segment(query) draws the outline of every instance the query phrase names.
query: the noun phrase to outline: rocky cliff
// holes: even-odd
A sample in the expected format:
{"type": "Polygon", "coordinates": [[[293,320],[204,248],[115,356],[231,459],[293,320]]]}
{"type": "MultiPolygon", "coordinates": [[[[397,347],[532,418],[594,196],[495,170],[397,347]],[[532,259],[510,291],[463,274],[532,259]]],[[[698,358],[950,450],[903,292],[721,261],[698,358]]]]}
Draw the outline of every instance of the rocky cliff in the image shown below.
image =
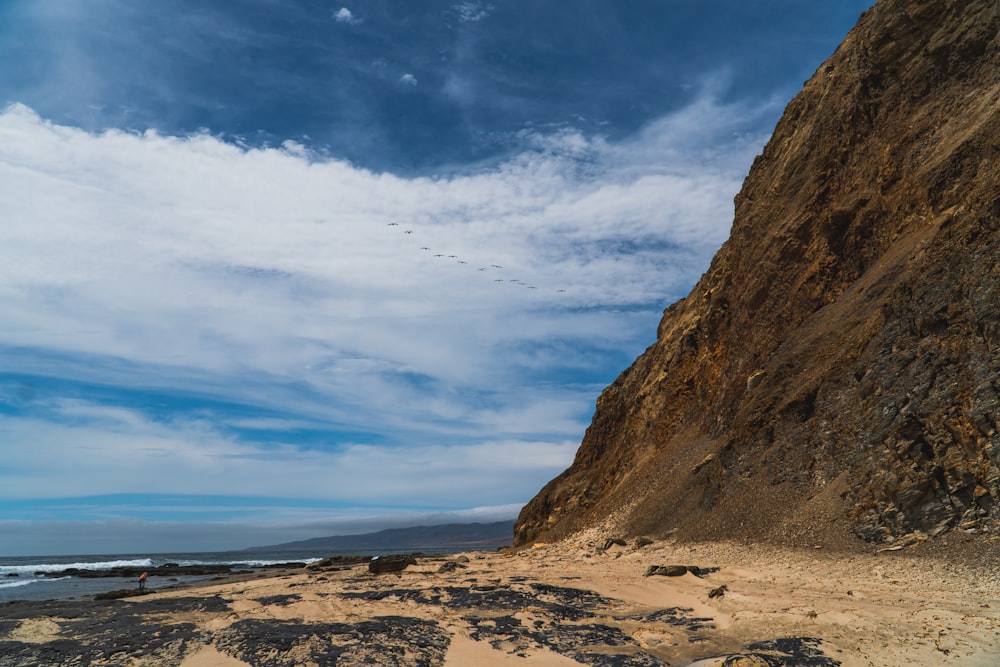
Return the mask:
{"type": "Polygon", "coordinates": [[[1000,194],[1000,4],[996,0],[879,0],[791,102],[737,196],[732,234],[690,295],[666,309],[654,344],[604,392],[572,467],[548,484],[522,511],[514,530],[516,544],[552,539],[604,521],[623,532],[718,538],[885,541],[917,531],[929,534],[990,524],[1000,513],[1000,194]]]}

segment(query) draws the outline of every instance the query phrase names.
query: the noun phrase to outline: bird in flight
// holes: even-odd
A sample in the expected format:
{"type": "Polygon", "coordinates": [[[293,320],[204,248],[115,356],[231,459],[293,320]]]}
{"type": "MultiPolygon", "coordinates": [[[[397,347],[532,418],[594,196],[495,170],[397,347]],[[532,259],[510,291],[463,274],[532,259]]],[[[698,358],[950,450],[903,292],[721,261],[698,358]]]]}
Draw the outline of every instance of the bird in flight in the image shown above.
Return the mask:
{"type": "Polygon", "coordinates": [[[564,289],[558,289],[557,292],[559,293],[563,293],[567,291],[564,289]]]}
{"type": "MultiPolygon", "coordinates": [[[[508,282],[533,290],[538,290],[536,286],[527,284],[519,279],[503,279],[497,278],[492,281],[498,283],[508,282]]],[[[432,256],[439,258],[446,257],[450,259],[455,259],[457,264],[467,265],[468,261],[458,259],[458,255],[446,255],[442,253],[436,253],[432,256]]],[[[487,266],[478,267],[477,271],[484,272],[490,269],[503,269],[504,267],[498,264],[491,264],[487,266]]],[[[432,251],[431,247],[421,245],[420,250],[425,251],[432,251]]],[[[388,222],[387,226],[400,226],[400,222],[388,222]]],[[[413,234],[415,230],[407,229],[403,232],[408,235],[413,234]]],[[[557,289],[556,292],[560,293],[564,293],[568,290],[562,289],[557,289]]]]}
{"type": "Polygon", "coordinates": [[[389,223],[388,222],[388,226],[398,226],[399,223],[393,222],[389,223]]]}

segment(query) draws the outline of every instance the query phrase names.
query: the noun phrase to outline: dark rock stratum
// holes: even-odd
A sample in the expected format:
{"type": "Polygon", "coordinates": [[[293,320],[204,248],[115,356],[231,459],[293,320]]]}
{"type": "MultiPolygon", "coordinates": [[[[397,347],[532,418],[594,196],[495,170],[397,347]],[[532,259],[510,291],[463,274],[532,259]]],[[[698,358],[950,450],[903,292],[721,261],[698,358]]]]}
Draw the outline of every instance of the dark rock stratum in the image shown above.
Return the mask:
{"type": "Polygon", "coordinates": [[[596,413],[571,467],[551,482],[523,509],[515,527],[516,544],[556,538],[613,517],[616,529],[631,535],[673,533],[683,539],[727,538],[881,542],[919,529],[933,535],[950,529],[986,527],[1000,515],[1000,252],[1000,5],[994,0],[879,0],[791,102],[737,196],[732,233],[690,295],[665,310],[656,342],[599,397],[596,413]]]}

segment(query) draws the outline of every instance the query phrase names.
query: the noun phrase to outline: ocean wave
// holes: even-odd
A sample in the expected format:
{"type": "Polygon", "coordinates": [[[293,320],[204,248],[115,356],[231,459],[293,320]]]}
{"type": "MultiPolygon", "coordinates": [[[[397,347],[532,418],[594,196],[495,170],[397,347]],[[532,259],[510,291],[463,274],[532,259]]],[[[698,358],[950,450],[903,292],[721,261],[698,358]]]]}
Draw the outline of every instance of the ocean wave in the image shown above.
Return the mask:
{"type": "Polygon", "coordinates": [[[163,563],[157,562],[156,565],[160,565],[164,563],[169,562],[184,566],[213,565],[227,565],[241,567],[256,568],[260,568],[292,562],[296,562],[309,564],[322,560],[322,558],[314,557],[309,558],[289,558],[273,560],[259,559],[248,559],[244,560],[226,559],[213,559],[209,560],[187,559],[164,560],[163,563]]]}
{"type": "Polygon", "coordinates": [[[317,557],[303,558],[265,559],[193,558],[180,558],[158,555],[153,557],[96,561],[83,561],[60,563],[45,562],[37,563],[24,563],[0,565],[0,579],[9,573],[24,576],[39,573],[61,572],[69,569],[90,570],[109,570],[119,568],[147,568],[152,569],[169,563],[184,566],[217,565],[226,565],[245,568],[263,568],[292,561],[310,563],[316,562],[323,559],[317,557]]]}
{"type": "Polygon", "coordinates": [[[38,563],[18,565],[0,565],[0,577],[9,573],[26,574],[32,574],[36,572],[58,572],[69,569],[92,570],[106,570],[123,567],[151,567],[154,563],[149,557],[140,559],[116,560],[90,562],[54,563],[38,563]]]}
{"type": "Polygon", "coordinates": [[[20,580],[18,581],[9,581],[0,582],[0,589],[5,588],[10,588],[23,586],[35,583],[36,580],[20,580]]]}
{"type": "Polygon", "coordinates": [[[292,558],[294,559],[272,560],[255,560],[233,561],[230,564],[248,567],[267,567],[273,565],[278,565],[290,562],[296,562],[309,564],[323,560],[320,558],[304,558],[298,559],[292,558]]]}

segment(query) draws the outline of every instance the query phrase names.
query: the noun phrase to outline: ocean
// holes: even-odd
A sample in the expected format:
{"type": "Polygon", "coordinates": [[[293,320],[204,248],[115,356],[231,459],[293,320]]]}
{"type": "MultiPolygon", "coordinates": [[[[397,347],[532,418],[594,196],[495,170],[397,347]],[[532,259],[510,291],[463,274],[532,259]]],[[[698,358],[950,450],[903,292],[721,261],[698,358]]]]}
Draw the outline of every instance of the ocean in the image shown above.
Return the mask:
{"type": "MultiPolygon", "coordinates": [[[[418,551],[430,554],[444,554],[467,550],[447,548],[414,549],[367,551],[339,551],[323,550],[184,553],[126,554],[29,557],[0,557],[0,604],[18,600],[51,600],[87,597],[114,590],[137,587],[136,578],[109,577],[93,578],[41,576],[37,573],[52,573],[74,568],[84,570],[109,570],[123,567],[152,568],[170,563],[181,565],[229,565],[234,570],[253,570],[288,562],[315,562],[327,557],[343,555],[385,555],[418,551]]],[[[208,575],[168,577],[151,575],[147,583],[147,589],[156,590],[209,580],[217,575],[208,575]]]]}
{"type": "MultiPolygon", "coordinates": [[[[151,568],[170,563],[181,565],[230,565],[235,569],[250,570],[287,562],[314,562],[329,555],[310,552],[284,552],[276,553],[254,552],[224,552],[220,553],[174,553],[23,557],[0,557],[0,604],[15,600],[44,600],[83,597],[118,589],[136,587],[138,582],[133,578],[109,577],[93,578],[41,576],[37,573],[51,573],[73,568],[84,570],[108,570],[124,567],[151,568]]],[[[210,579],[216,575],[171,577],[151,576],[146,586],[150,589],[160,589],[210,579]]]]}

